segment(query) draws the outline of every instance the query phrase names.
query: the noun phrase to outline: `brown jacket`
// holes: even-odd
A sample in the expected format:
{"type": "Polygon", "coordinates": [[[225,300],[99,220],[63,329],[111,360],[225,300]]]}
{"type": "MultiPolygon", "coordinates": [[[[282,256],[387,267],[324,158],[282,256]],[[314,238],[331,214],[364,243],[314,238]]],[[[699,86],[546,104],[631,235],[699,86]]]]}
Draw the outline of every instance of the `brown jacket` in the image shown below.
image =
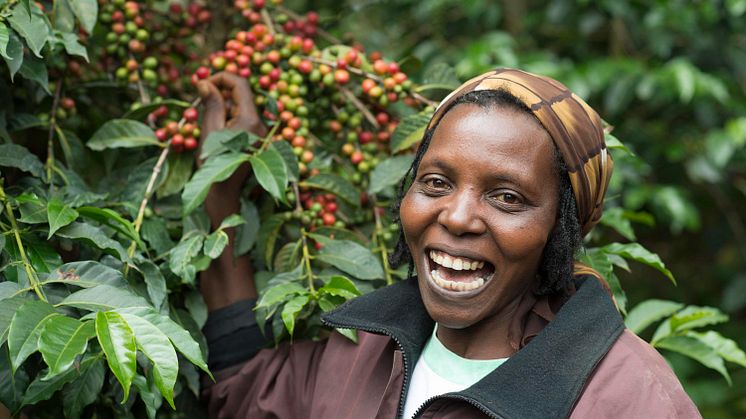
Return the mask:
{"type": "MultiPolygon", "coordinates": [[[[520,350],[492,373],[468,389],[434,398],[419,409],[418,416],[424,418],[700,418],[699,413],[664,360],[653,348],[626,329],[608,297],[596,280],[584,280],[574,295],[554,315],[546,299],[526,303],[530,311],[521,327],[520,350]]],[[[410,281],[385,288],[347,303],[324,317],[328,325],[359,329],[359,343],[355,344],[336,333],[321,342],[302,342],[262,351],[245,364],[216,374],[218,382],[206,390],[211,418],[395,418],[400,414],[413,367],[426,340],[432,332],[433,324],[422,305],[416,285],[410,281]]]]}

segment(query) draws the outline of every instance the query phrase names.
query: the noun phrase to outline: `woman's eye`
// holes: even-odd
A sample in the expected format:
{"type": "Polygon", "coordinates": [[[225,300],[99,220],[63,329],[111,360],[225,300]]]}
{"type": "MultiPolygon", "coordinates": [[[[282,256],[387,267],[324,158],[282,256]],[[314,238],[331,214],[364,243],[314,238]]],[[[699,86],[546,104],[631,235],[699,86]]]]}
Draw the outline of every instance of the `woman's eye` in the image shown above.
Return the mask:
{"type": "Polygon", "coordinates": [[[516,205],[522,203],[522,201],[519,195],[514,193],[508,192],[502,192],[495,196],[496,200],[502,203],[512,205],[516,205]]]}
{"type": "Polygon", "coordinates": [[[447,190],[449,187],[449,185],[444,179],[436,177],[424,178],[422,182],[429,190],[440,191],[447,190]]]}

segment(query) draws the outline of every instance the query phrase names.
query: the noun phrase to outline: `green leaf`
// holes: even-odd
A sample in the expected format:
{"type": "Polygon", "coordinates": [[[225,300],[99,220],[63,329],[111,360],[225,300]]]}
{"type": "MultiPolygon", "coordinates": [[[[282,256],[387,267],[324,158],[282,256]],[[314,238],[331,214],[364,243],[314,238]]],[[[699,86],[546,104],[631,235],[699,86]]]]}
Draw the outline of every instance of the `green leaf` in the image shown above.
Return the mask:
{"type": "Polygon", "coordinates": [[[86,371],[99,360],[99,356],[90,356],[84,358],[81,362],[79,368],[71,368],[66,372],[53,377],[48,380],[44,380],[43,374],[38,374],[34,380],[29,386],[24,394],[23,401],[23,405],[31,405],[50,398],[67,383],[77,379],[82,373],[86,371]]]}
{"type": "Polygon", "coordinates": [[[287,296],[295,294],[302,293],[306,291],[305,287],[296,282],[288,282],[276,285],[269,288],[264,291],[257,302],[256,308],[270,307],[285,300],[287,296]]]}
{"type": "Polygon", "coordinates": [[[658,348],[665,349],[682,354],[695,360],[706,366],[719,372],[730,384],[731,380],[729,375],[725,367],[723,359],[715,350],[706,344],[695,338],[690,336],[669,336],[657,342],[654,347],[658,348]]]}
{"type": "Polygon", "coordinates": [[[207,160],[201,168],[193,175],[191,180],[186,184],[182,193],[183,211],[183,215],[188,215],[195,209],[202,204],[207,195],[209,190],[213,183],[220,182],[229,178],[241,164],[249,160],[246,155],[239,153],[229,153],[216,156],[207,160]]]}
{"type": "Polygon", "coordinates": [[[93,29],[95,25],[98,14],[98,4],[97,0],[69,0],[72,9],[79,21],[81,26],[88,34],[92,34],[93,29]]]}
{"type": "Polygon", "coordinates": [[[108,312],[98,312],[96,315],[95,327],[98,340],[106,356],[109,368],[115,376],[121,385],[124,393],[122,404],[127,400],[132,381],[136,370],[136,347],[134,334],[128,324],[120,314],[115,312],[110,311],[108,312]]]}
{"type": "Polygon", "coordinates": [[[178,359],[175,351],[167,336],[163,332],[150,322],[135,315],[127,313],[120,314],[133,330],[137,346],[151,361],[153,365],[153,373],[156,385],[165,399],[167,400],[173,409],[175,409],[173,398],[173,390],[178,374],[178,359]]]}
{"type": "Polygon", "coordinates": [[[353,282],[349,279],[340,275],[333,275],[330,279],[323,287],[319,288],[318,292],[341,297],[347,300],[357,297],[357,296],[362,295],[353,282]]]}
{"type": "Polygon", "coordinates": [[[36,194],[26,192],[16,197],[21,216],[18,220],[25,223],[32,224],[46,223],[48,222],[46,202],[36,196],[36,194]]]}
{"type": "Polygon", "coordinates": [[[34,7],[30,13],[25,9],[21,7],[15,7],[12,12],[11,16],[7,20],[10,25],[19,35],[25,39],[26,43],[33,54],[37,57],[42,58],[41,51],[47,41],[50,31],[46,18],[38,7],[34,7]]]}
{"type": "Polygon", "coordinates": [[[203,253],[212,259],[217,259],[221,255],[225,248],[228,244],[229,239],[227,233],[221,230],[217,230],[212,233],[204,240],[203,253]]]}
{"type": "Polygon", "coordinates": [[[244,224],[245,222],[241,215],[237,214],[233,214],[223,219],[217,230],[222,230],[238,226],[244,224]]]}
{"type": "Polygon", "coordinates": [[[140,259],[135,263],[143,276],[150,300],[157,311],[160,311],[161,309],[167,301],[168,292],[165,278],[158,267],[154,263],[147,259],[140,259]]]}
{"type": "Polygon", "coordinates": [[[196,290],[191,290],[185,293],[184,304],[187,309],[189,314],[200,330],[203,327],[207,320],[208,314],[208,310],[201,293],[196,290]]]}
{"type": "Polygon", "coordinates": [[[184,283],[192,283],[196,274],[196,269],[191,263],[193,258],[198,255],[203,246],[204,238],[202,235],[192,234],[184,239],[171,250],[169,258],[169,266],[172,271],[181,277],[184,283]]]}
{"type": "Polygon", "coordinates": [[[629,219],[625,217],[625,211],[621,208],[615,207],[613,208],[604,209],[603,215],[600,222],[602,224],[613,229],[627,239],[633,241],[637,239],[629,219]]]}
{"type": "Polygon", "coordinates": [[[55,232],[60,228],[70,224],[77,219],[79,215],[78,212],[66,205],[56,197],[47,202],[47,213],[49,225],[49,231],[47,239],[50,239],[55,232]]]}
{"type": "Polygon", "coordinates": [[[77,208],[78,213],[84,217],[89,218],[114,229],[119,233],[131,240],[138,242],[143,247],[140,237],[133,224],[129,221],[125,219],[119,214],[111,209],[88,206],[85,206],[77,208]]]}
{"type": "Polygon", "coordinates": [[[209,133],[203,142],[200,153],[200,159],[206,159],[230,151],[239,152],[243,147],[243,145],[249,144],[249,137],[248,133],[242,130],[218,130],[209,133]]]}
{"type": "Polygon", "coordinates": [[[661,272],[675,284],[676,282],[671,272],[665,266],[665,265],[657,254],[651,252],[638,243],[620,244],[622,243],[612,243],[601,248],[602,251],[614,254],[643,263],[661,272]]]}
{"type": "Polygon", "coordinates": [[[421,140],[425,132],[425,130],[432,116],[432,112],[420,112],[420,113],[408,116],[401,120],[392,136],[391,143],[392,154],[408,149],[421,140]]]}
{"type": "Polygon", "coordinates": [[[12,298],[4,299],[0,305],[0,347],[4,344],[7,338],[8,330],[16,312],[22,305],[28,301],[24,296],[17,296],[12,298]]]}
{"type": "Polygon", "coordinates": [[[158,102],[153,102],[146,105],[140,104],[140,106],[125,113],[122,117],[122,119],[127,119],[138,120],[145,119],[149,114],[162,106],[165,106],[169,109],[177,109],[179,110],[187,108],[191,106],[190,102],[174,99],[165,99],[158,102]]]}
{"type": "Polygon", "coordinates": [[[260,256],[264,256],[265,265],[271,267],[275,248],[275,244],[281,228],[285,221],[283,217],[278,214],[273,214],[265,220],[262,223],[258,233],[257,249],[260,256]]]}
{"type": "Polygon", "coordinates": [[[252,166],[253,171],[259,184],[276,199],[282,202],[286,202],[285,191],[288,184],[288,178],[287,169],[283,158],[278,151],[272,148],[268,149],[256,155],[250,156],[249,160],[252,166]]]}
{"type": "Polygon", "coordinates": [[[133,382],[142,400],[146,407],[146,411],[149,419],[156,419],[158,410],[159,410],[162,404],[162,398],[159,390],[153,381],[147,379],[140,374],[136,374],[133,380],[133,382]]]}
{"type": "Polygon", "coordinates": [[[61,34],[63,45],[68,55],[72,55],[79,56],[83,58],[88,62],[89,61],[87,52],[86,47],[79,43],[79,39],[77,35],[73,33],[63,33],[61,34]]]}
{"type": "Polygon", "coordinates": [[[13,371],[17,370],[20,365],[25,361],[27,357],[38,350],[38,344],[39,336],[45,324],[45,322],[56,316],[60,316],[49,303],[33,300],[25,303],[17,310],[10,324],[8,335],[8,347],[13,371]]]}
{"type": "Polygon", "coordinates": [[[9,31],[9,39],[6,50],[7,54],[10,58],[4,58],[8,67],[12,82],[15,75],[20,69],[24,60],[24,47],[22,42],[15,31],[9,31]]]}
{"type": "Polygon", "coordinates": [[[355,242],[344,240],[333,240],[323,246],[316,258],[319,260],[329,264],[357,278],[370,280],[383,278],[384,273],[379,260],[370,250],[355,242]]]}
{"type": "Polygon", "coordinates": [[[688,306],[670,318],[670,324],[671,328],[674,332],[701,327],[703,326],[721,323],[728,321],[728,316],[724,314],[716,308],[712,307],[688,306]]]}
{"type": "Polygon", "coordinates": [[[63,390],[63,402],[65,417],[70,418],[80,418],[84,408],[94,402],[97,398],[103,387],[105,373],[105,369],[102,362],[97,358],[93,358],[88,367],[80,371],[80,376],[76,379],[65,386],[63,390]]]}
{"type": "Polygon", "coordinates": [[[291,336],[293,336],[295,324],[295,317],[303,308],[309,301],[309,295],[300,295],[295,297],[289,301],[285,304],[281,313],[281,316],[286,328],[291,336]]]}
{"type": "MultiPolygon", "coordinates": [[[[9,356],[5,346],[0,344],[0,403],[12,412],[18,411],[21,407],[24,394],[29,383],[29,378],[26,372],[21,369],[13,373],[10,362],[9,356]]],[[[0,305],[1,310],[3,305],[0,305]]]]}
{"type": "MultiPolygon", "coordinates": [[[[14,282],[5,281],[7,282],[0,282],[0,301],[7,299],[15,295],[21,288],[14,282]]],[[[3,237],[4,240],[4,236],[3,237]]]]}
{"type": "Polygon", "coordinates": [[[743,367],[746,367],[746,354],[743,350],[739,348],[736,342],[723,336],[717,332],[713,331],[708,331],[704,333],[690,331],[687,332],[687,336],[693,337],[706,344],[714,350],[720,356],[727,361],[735,363],[743,367]]]}
{"type": "Polygon", "coordinates": [[[651,299],[642,302],[630,310],[625,320],[626,327],[636,334],[639,334],[652,324],[666,317],[671,315],[682,308],[683,304],[675,302],[663,300],[651,299]]]}
{"type": "Polygon", "coordinates": [[[343,199],[350,204],[356,207],[360,207],[360,194],[352,183],[346,179],[330,173],[321,173],[307,179],[300,183],[301,186],[318,189],[333,193],[343,199]]]}
{"type": "Polygon", "coordinates": [[[170,340],[176,349],[181,353],[193,364],[201,369],[212,377],[198,344],[190,334],[190,333],[168,317],[155,312],[152,308],[136,307],[119,309],[118,312],[125,314],[132,314],[146,320],[155,326],[165,334],[170,340]]]}
{"type": "Polygon", "coordinates": [[[405,156],[396,156],[388,158],[377,165],[371,174],[368,190],[368,194],[375,194],[382,191],[386,188],[392,186],[397,185],[405,175],[411,166],[413,158],[410,154],[405,156]]]}
{"type": "Polygon", "coordinates": [[[63,283],[84,288],[89,288],[104,284],[122,288],[126,287],[127,285],[121,272],[96,261],[82,261],[78,262],[73,262],[62,265],[52,272],[43,282],[43,284],[56,283],[63,283]]]}
{"type": "Polygon", "coordinates": [[[148,146],[162,146],[156,138],[152,130],[146,125],[138,121],[123,119],[114,119],[104,124],[96,131],[86,145],[92,149],[98,151],[114,148],[132,148],[148,146]]]}
{"type": "Polygon", "coordinates": [[[56,316],[46,321],[39,337],[39,349],[45,362],[50,367],[44,379],[49,379],[64,372],[70,368],[78,355],[83,354],[88,346],[88,340],[95,335],[94,325],[92,321],[83,322],[66,316],[56,316]]]}
{"type": "Polygon", "coordinates": [[[176,245],[170,236],[165,221],[159,217],[153,217],[145,220],[142,225],[141,232],[143,239],[148,242],[153,250],[159,255],[166,253],[176,245]]]}
{"type": "Polygon", "coordinates": [[[277,253],[274,260],[273,267],[275,272],[283,272],[291,270],[294,267],[298,265],[299,261],[300,253],[302,246],[302,242],[300,239],[293,242],[290,242],[283,245],[277,253]]]}
{"type": "Polygon", "coordinates": [[[6,26],[4,22],[0,22],[0,55],[7,60],[13,60],[13,57],[9,56],[7,50],[8,44],[10,40],[10,36],[8,27],[6,26]]]}
{"type": "Polygon", "coordinates": [[[270,148],[276,150],[282,157],[285,163],[289,181],[293,182],[299,180],[299,171],[298,160],[294,153],[291,145],[285,141],[275,141],[270,144],[270,148]]]}
{"type": "Polygon", "coordinates": [[[52,16],[54,16],[54,28],[62,32],[73,32],[75,20],[75,18],[69,3],[68,0],[56,0],[53,4],[52,16]]]}
{"type": "Polygon", "coordinates": [[[236,231],[234,252],[234,256],[239,256],[248,252],[255,245],[260,226],[258,212],[253,202],[241,198],[241,217],[245,222],[244,224],[237,227],[236,231]]]}
{"type": "Polygon", "coordinates": [[[143,298],[126,289],[118,288],[108,285],[99,285],[94,287],[80,290],[70,295],[61,301],[58,305],[69,306],[91,311],[105,311],[119,308],[134,307],[150,307],[147,301],[143,298]]]}
{"type": "Polygon", "coordinates": [[[453,67],[445,63],[437,63],[428,67],[423,76],[422,86],[418,86],[418,91],[427,90],[423,88],[429,85],[439,86],[438,88],[451,91],[457,88],[461,83],[453,67]]]}
{"type": "Polygon", "coordinates": [[[117,258],[122,261],[127,261],[129,258],[126,251],[119,242],[108,237],[103,230],[90,224],[84,223],[76,222],[59,229],[56,233],[57,236],[76,240],[80,240],[96,247],[117,258]]]}
{"type": "Polygon", "coordinates": [[[175,153],[168,156],[168,174],[164,182],[157,191],[158,197],[166,197],[180,192],[191,176],[194,162],[194,157],[189,153],[175,153]]]}
{"type": "Polygon", "coordinates": [[[14,144],[0,144],[0,167],[13,167],[29,173],[39,178],[43,176],[44,166],[35,155],[29,152],[25,147],[14,144]]]}

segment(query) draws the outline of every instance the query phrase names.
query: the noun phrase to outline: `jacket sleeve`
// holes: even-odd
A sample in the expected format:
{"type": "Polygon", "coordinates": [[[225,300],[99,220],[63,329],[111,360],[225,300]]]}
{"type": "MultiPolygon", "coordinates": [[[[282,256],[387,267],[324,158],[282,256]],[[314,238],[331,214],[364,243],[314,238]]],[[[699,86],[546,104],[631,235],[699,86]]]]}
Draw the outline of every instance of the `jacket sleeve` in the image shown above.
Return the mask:
{"type": "Polygon", "coordinates": [[[260,349],[269,343],[271,339],[264,336],[256,322],[253,309],[255,300],[245,300],[211,313],[203,330],[207,339],[209,352],[208,362],[217,382],[213,383],[208,379],[203,382],[203,395],[207,400],[209,418],[303,418],[312,400],[317,371],[326,341],[316,342],[297,342],[292,345],[284,344],[272,349],[260,349]]]}

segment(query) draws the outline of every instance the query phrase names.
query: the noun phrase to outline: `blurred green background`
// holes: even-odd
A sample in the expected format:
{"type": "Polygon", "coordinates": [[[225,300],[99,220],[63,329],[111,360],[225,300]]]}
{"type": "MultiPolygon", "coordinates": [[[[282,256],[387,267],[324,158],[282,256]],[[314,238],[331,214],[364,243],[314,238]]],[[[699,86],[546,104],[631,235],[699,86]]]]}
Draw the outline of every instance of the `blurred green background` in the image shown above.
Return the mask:
{"type": "MultiPolygon", "coordinates": [[[[318,10],[324,27],[337,27],[336,36],[361,42],[368,50],[382,50],[388,58],[399,60],[411,77],[420,82],[437,63],[449,63],[461,81],[496,66],[516,67],[558,78],[586,100],[615,128],[613,133],[640,158],[635,160],[619,154],[613,187],[607,197],[607,207],[636,211],[633,224],[640,244],[660,254],[679,282],[676,287],[651,269],[637,264],[631,274],[621,276],[631,306],[647,298],[671,299],[688,304],[719,306],[732,320],[716,329],[746,348],[746,0],[651,0],[647,1],[613,0],[498,1],[476,0],[378,0],[314,1],[286,0],[287,7],[299,11],[318,10]]],[[[722,377],[691,360],[667,353],[686,389],[707,418],[746,417],[746,369],[730,366],[734,383],[730,387],[722,377]]],[[[623,237],[595,237],[601,241],[624,241],[623,237]]],[[[437,91],[427,92],[437,98],[437,91]]]]}

